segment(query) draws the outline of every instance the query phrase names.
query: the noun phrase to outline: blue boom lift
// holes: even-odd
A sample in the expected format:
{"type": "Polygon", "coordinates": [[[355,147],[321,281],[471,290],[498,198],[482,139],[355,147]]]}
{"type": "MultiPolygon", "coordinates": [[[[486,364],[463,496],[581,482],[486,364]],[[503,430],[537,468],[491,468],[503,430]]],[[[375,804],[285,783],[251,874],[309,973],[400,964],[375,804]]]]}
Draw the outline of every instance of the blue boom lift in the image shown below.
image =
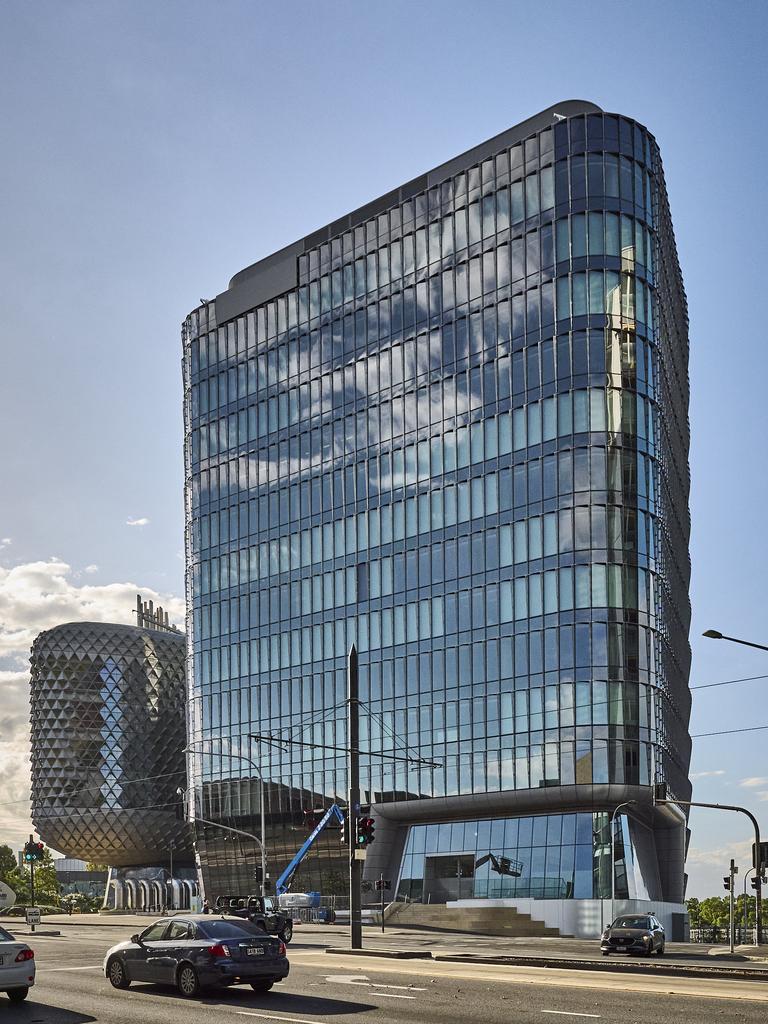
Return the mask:
{"type": "Polygon", "coordinates": [[[278,897],[289,891],[295,873],[321,832],[335,819],[339,824],[343,825],[345,820],[343,812],[336,804],[332,804],[325,814],[276,881],[275,892],[278,897]]]}

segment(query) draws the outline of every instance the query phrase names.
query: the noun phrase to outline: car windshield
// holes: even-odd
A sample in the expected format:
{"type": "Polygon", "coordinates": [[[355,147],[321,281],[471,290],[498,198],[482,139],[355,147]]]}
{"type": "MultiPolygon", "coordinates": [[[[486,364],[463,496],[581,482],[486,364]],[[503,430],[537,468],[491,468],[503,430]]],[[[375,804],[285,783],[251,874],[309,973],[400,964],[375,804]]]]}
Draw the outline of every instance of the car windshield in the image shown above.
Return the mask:
{"type": "Polygon", "coordinates": [[[0,941],[14,941],[13,936],[1,927],[0,928],[0,941]]]}
{"type": "Polygon", "coordinates": [[[617,919],[612,926],[618,928],[649,929],[650,925],[649,919],[645,917],[637,917],[625,916],[617,919]]]}
{"type": "Polygon", "coordinates": [[[261,927],[245,920],[221,920],[198,922],[198,928],[199,932],[210,938],[220,939],[235,938],[247,938],[255,936],[265,937],[265,932],[261,927]]]}

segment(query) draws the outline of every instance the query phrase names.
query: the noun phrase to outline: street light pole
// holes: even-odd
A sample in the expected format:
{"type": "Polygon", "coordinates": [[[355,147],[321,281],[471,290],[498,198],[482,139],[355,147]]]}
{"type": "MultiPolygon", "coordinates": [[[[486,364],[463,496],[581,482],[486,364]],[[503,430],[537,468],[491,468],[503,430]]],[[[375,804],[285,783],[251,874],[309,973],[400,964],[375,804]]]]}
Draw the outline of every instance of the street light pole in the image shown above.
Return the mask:
{"type": "Polygon", "coordinates": [[[744,878],[743,893],[744,897],[743,904],[743,941],[746,945],[748,928],[748,912],[747,887],[747,881],[750,873],[748,867],[744,873],[744,878]]]}
{"type": "MultiPolygon", "coordinates": [[[[756,933],[755,940],[758,947],[762,942],[762,879],[766,866],[762,860],[762,848],[760,843],[759,826],[754,816],[744,808],[738,807],[731,808],[747,814],[752,820],[755,830],[755,848],[754,865],[756,876],[755,902],[756,906],[756,933]]],[[[708,629],[702,635],[707,638],[732,642],[761,650],[768,651],[768,645],[762,644],[725,635],[714,629],[708,629]]],[[[715,805],[702,805],[706,806],[717,806],[715,805]]]]}
{"type": "Polygon", "coordinates": [[[762,650],[768,651],[768,646],[762,644],[741,639],[725,635],[715,629],[710,629],[705,631],[702,635],[707,638],[727,641],[732,642],[762,650]]]}
{"type": "Polygon", "coordinates": [[[171,904],[170,909],[173,910],[175,909],[173,878],[173,860],[174,840],[171,838],[169,846],[170,872],[170,888],[171,898],[170,902],[171,904]]]}
{"type": "MultiPolygon", "coordinates": [[[[226,757],[243,761],[251,766],[256,773],[259,781],[260,803],[260,825],[262,838],[265,838],[265,808],[263,775],[259,766],[249,757],[227,751],[222,751],[226,757]]],[[[262,840],[258,840],[261,857],[261,895],[263,898],[266,894],[266,849],[265,844],[262,840]]],[[[193,748],[200,747],[202,743],[193,743],[186,746],[183,752],[193,752],[193,748]]],[[[195,820],[205,821],[195,813],[195,820]]],[[[250,836],[250,833],[239,833],[245,835],[250,836]]],[[[249,741],[254,738],[249,735],[249,741]]],[[[240,830],[228,830],[237,832],[240,830]]],[[[218,826],[224,828],[225,826],[218,826]]]]}
{"type": "MultiPolygon", "coordinates": [[[[615,808],[611,816],[611,925],[615,916],[615,823],[616,814],[621,808],[636,804],[637,800],[630,800],[621,803],[615,808]]],[[[626,855],[625,857],[625,865],[626,863],[626,855]]]]}
{"type": "Polygon", "coordinates": [[[752,822],[755,833],[755,848],[756,892],[755,898],[756,908],[756,944],[761,946],[762,940],[762,873],[766,866],[762,863],[759,823],[753,814],[746,808],[740,806],[679,800],[681,799],[654,799],[656,804],[677,804],[682,806],[697,807],[734,811],[745,814],[752,822]]]}

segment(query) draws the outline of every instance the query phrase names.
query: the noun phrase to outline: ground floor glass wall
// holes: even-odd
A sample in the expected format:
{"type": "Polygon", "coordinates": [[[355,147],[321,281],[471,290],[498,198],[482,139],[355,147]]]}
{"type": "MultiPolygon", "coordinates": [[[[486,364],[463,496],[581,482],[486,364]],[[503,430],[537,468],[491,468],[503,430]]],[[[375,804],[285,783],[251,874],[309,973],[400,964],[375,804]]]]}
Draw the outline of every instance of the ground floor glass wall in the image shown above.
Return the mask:
{"type": "MultiPolygon", "coordinates": [[[[611,860],[610,815],[605,812],[583,812],[417,825],[410,827],[401,869],[397,896],[433,903],[472,898],[510,898],[567,899],[609,898],[611,894],[610,864],[611,860]]],[[[619,815],[615,825],[614,857],[616,868],[615,890],[617,898],[649,898],[626,817],[619,815]]]]}

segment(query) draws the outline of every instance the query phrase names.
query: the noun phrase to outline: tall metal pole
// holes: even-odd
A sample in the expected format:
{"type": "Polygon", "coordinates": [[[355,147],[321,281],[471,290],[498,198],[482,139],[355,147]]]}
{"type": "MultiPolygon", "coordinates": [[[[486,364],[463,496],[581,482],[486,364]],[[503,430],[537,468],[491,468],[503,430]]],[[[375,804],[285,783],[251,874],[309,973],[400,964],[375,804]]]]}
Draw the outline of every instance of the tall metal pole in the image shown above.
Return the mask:
{"type": "Polygon", "coordinates": [[[618,811],[623,807],[634,805],[638,801],[633,800],[623,802],[616,806],[611,816],[611,897],[611,925],[615,917],[615,849],[614,845],[615,841],[615,818],[618,811]]]}
{"type": "MultiPolygon", "coordinates": [[[[31,906],[36,907],[35,896],[35,864],[34,860],[30,860],[30,886],[31,906]]],[[[33,834],[30,834],[29,839],[30,844],[32,844],[34,840],[33,834]]],[[[34,923],[30,926],[33,933],[35,929],[34,923]]]]}
{"type": "Polygon", "coordinates": [[[730,876],[729,909],[729,944],[730,952],[733,953],[735,945],[735,905],[734,894],[735,874],[737,870],[733,859],[731,859],[729,872],[730,876]]]}
{"type": "MultiPolygon", "coordinates": [[[[247,758],[247,762],[257,771],[259,780],[260,814],[260,831],[262,839],[261,848],[261,894],[262,898],[266,896],[266,856],[265,833],[265,792],[263,774],[263,769],[261,763],[257,766],[252,758],[247,758]]],[[[252,753],[252,744],[254,739],[254,735],[248,734],[249,748],[249,753],[252,753]]]]}
{"type": "Polygon", "coordinates": [[[265,835],[265,797],[263,776],[261,766],[259,770],[260,794],[260,828],[262,840],[261,847],[261,896],[265,898],[266,892],[266,854],[264,841],[265,835]]]}
{"type": "Polygon", "coordinates": [[[747,880],[749,875],[749,871],[745,869],[744,878],[744,883],[743,890],[744,888],[743,910],[743,930],[742,943],[746,943],[747,928],[748,920],[748,909],[746,888],[747,886],[747,880]]]}
{"type": "Polygon", "coordinates": [[[173,859],[174,841],[171,839],[169,848],[170,866],[170,891],[171,895],[170,900],[170,909],[175,910],[174,890],[173,881],[173,859]]]}
{"type": "Polygon", "coordinates": [[[362,949],[361,881],[361,862],[358,858],[357,844],[358,820],[360,809],[359,760],[359,679],[357,650],[354,643],[349,650],[347,671],[348,711],[348,804],[349,826],[349,877],[350,899],[350,948],[355,949],[362,949]]]}

